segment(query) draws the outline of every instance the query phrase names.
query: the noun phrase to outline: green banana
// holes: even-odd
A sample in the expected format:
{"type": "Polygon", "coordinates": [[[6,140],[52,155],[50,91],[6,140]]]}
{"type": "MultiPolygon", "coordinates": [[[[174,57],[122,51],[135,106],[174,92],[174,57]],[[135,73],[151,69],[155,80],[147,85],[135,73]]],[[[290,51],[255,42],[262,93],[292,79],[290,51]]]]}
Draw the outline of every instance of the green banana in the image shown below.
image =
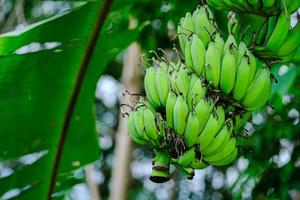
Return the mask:
{"type": "Polygon", "coordinates": [[[190,32],[189,35],[193,33],[194,31],[194,24],[192,16],[190,12],[187,12],[186,14],[182,25],[184,29],[190,32]]]}
{"type": "Polygon", "coordinates": [[[256,77],[250,86],[245,96],[242,100],[241,102],[244,107],[248,110],[254,110],[264,105],[268,100],[270,96],[271,89],[271,85],[270,74],[267,68],[262,68],[264,69],[259,70],[256,77]]]}
{"type": "Polygon", "coordinates": [[[176,102],[174,106],[173,113],[173,124],[174,130],[178,135],[183,136],[186,125],[186,121],[188,114],[188,107],[182,95],[179,95],[176,100],[176,102]]]}
{"type": "Polygon", "coordinates": [[[237,48],[237,43],[235,38],[234,35],[230,34],[227,39],[224,45],[223,51],[223,55],[224,55],[226,54],[228,50],[233,50],[233,48],[237,48]]]}
{"type": "Polygon", "coordinates": [[[257,67],[256,64],[256,59],[254,55],[248,50],[247,49],[246,55],[248,56],[249,72],[249,84],[248,84],[249,86],[251,82],[252,84],[253,78],[254,78],[257,67]]]}
{"type": "Polygon", "coordinates": [[[181,156],[179,156],[178,160],[178,164],[180,164],[182,166],[186,166],[190,165],[195,158],[196,153],[195,152],[195,147],[192,147],[190,148],[184,152],[181,156]]]}
{"type": "MultiPolygon", "coordinates": [[[[186,40],[187,35],[186,34],[184,30],[181,26],[181,25],[178,25],[177,32],[177,34],[179,42],[180,47],[183,52],[185,50],[186,40]]],[[[184,18],[183,18],[182,17],[180,21],[182,25],[182,20],[183,22],[184,18]]]]}
{"type": "Polygon", "coordinates": [[[192,39],[191,37],[187,37],[186,41],[185,50],[184,48],[185,64],[186,66],[189,71],[193,71],[193,65],[192,54],[191,47],[192,43],[192,39]]]}
{"type": "Polygon", "coordinates": [[[225,44],[223,38],[219,35],[221,34],[217,33],[214,39],[214,42],[217,49],[219,53],[220,57],[224,56],[223,55],[224,45],[225,44]]]}
{"type": "Polygon", "coordinates": [[[240,42],[239,45],[238,50],[237,61],[237,65],[241,65],[240,64],[242,60],[245,56],[247,51],[248,51],[246,44],[244,42],[240,42]]]}
{"type": "Polygon", "coordinates": [[[204,160],[209,163],[214,163],[214,162],[222,160],[228,156],[235,150],[236,144],[236,140],[234,137],[230,139],[226,145],[222,150],[218,152],[213,154],[214,155],[206,156],[204,154],[203,159],[204,160]]]}
{"type": "Polygon", "coordinates": [[[219,131],[220,127],[223,125],[225,117],[224,110],[220,105],[216,110],[216,117],[214,113],[211,113],[209,118],[204,128],[200,134],[198,138],[198,142],[200,145],[200,147],[201,151],[205,151],[205,150],[210,144],[215,136],[219,131]]]}
{"type": "Polygon", "coordinates": [[[205,155],[208,156],[220,151],[221,151],[228,142],[232,134],[233,124],[232,120],[228,121],[230,126],[229,128],[227,124],[226,125],[225,123],[222,129],[216,136],[211,144],[202,152],[204,156],[205,155]]]}
{"type": "Polygon", "coordinates": [[[249,66],[247,57],[244,57],[238,67],[237,70],[236,80],[235,85],[233,91],[233,97],[234,99],[239,101],[240,100],[245,96],[249,84],[250,66],[249,66]]]}
{"type": "Polygon", "coordinates": [[[155,78],[156,72],[154,68],[152,67],[146,69],[146,75],[145,73],[144,83],[146,94],[150,104],[155,108],[159,107],[161,105],[160,102],[159,97],[156,90],[155,85],[155,78]]]}
{"type": "Polygon", "coordinates": [[[268,26],[268,22],[266,21],[263,25],[261,29],[258,33],[256,40],[256,44],[260,45],[263,44],[267,34],[268,26]]]}
{"type": "Polygon", "coordinates": [[[130,112],[129,114],[127,126],[130,137],[138,144],[144,145],[146,144],[144,140],[138,133],[135,128],[134,119],[134,111],[130,112]]]}
{"type": "Polygon", "coordinates": [[[166,106],[166,103],[169,91],[169,82],[168,67],[166,63],[162,62],[161,62],[159,67],[158,68],[156,72],[155,79],[155,83],[157,94],[159,98],[160,102],[161,105],[166,106]]]}
{"type": "Polygon", "coordinates": [[[276,51],[276,55],[281,56],[287,55],[294,51],[299,47],[300,43],[300,38],[299,40],[300,32],[300,22],[298,22],[294,28],[290,31],[289,31],[288,35],[285,40],[281,47],[276,51]]]}
{"type": "Polygon", "coordinates": [[[214,115],[215,113],[217,120],[218,123],[217,124],[217,132],[219,132],[222,128],[225,121],[225,112],[223,107],[221,106],[217,106],[215,110],[215,111],[214,115]]]}
{"type": "Polygon", "coordinates": [[[206,51],[205,47],[203,43],[200,39],[195,33],[192,38],[191,49],[192,65],[194,70],[199,77],[202,73],[205,62],[205,57],[206,51]]]}
{"type": "Polygon", "coordinates": [[[191,168],[196,169],[203,169],[209,166],[208,165],[208,164],[204,162],[203,161],[196,158],[197,159],[194,159],[190,165],[191,168]]]}
{"type": "Polygon", "coordinates": [[[195,32],[199,37],[203,43],[205,47],[207,47],[209,42],[211,41],[210,34],[214,32],[215,30],[215,28],[212,23],[213,23],[210,18],[212,18],[209,16],[211,12],[210,12],[209,8],[205,6],[201,6],[200,8],[196,10],[193,14],[194,25],[195,29],[194,30],[195,32]]]}
{"type": "Polygon", "coordinates": [[[191,111],[188,116],[183,139],[186,146],[189,147],[193,146],[196,142],[196,140],[199,134],[199,121],[197,116],[195,112],[196,111],[191,111]]]}
{"type": "Polygon", "coordinates": [[[187,101],[188,107],[191,109],[193,106],[193,104],[196,104],[205,96],[206,92],[206,87],[205,89],[202,85],[202,82],[199,77],[194,83],[193,81],[193,85],[190,85],[189,94],[188,92],[187,101]]]}
{"type": "Polygon", "coordinates": [[[283,11],[282,11],[279,16],[275,27],[267,42],[263,48],[259,50],[268,50],[272,52],[276,52],[282,45],[288,34],[290,27],[290,16],[287,16],[285,12],[283,11]]]}
{"type": "Polygon", "coordinates": [[[148,138],[157,143],[160,143],[158,142],[159,134],[157,128],[156,129],[155,117],[153,113],[150,109],[147,108],[143,110],[143,114],[144,120],[143,119],[145,131],[146,135],[147,133],[148,138]]]}
{"type": "Polygon", "coordinates": [[[144,117],[143,113],[146,108],[144,107],[145,106],[141,107],[134,112],[134,116],[133,116],[135,128],[137,133],[145,140],[147,144],[148,144],[152,147],[155,148],[157,147],[157,143],[151,140],[145,132],[144,121],[144,117]]]}
{"type": "Polygon", "coordinates": [[[236,57],[233,53],[233,52],[228,49],[224,56],[223,55],[221,69],[220,86],[221,90],[226,94],[228,94],[233,90],[235,83],[237,67],[236,61],[236,57]]]}
{"type": "Polygon", "coordinates": [[[178,72],[174,71],[175,72],[171,73],[170,80],[171,88],[175,90],[178,95],[180,94],[183,95],[183,96],[185,100],[188,94],[189,88],[189,86],[190,78],[187,70],[185,66],[186,65],[181,65],[178,72]]]}
{"type": "Polygon", "coordinates": [[[199,121],[199,131],[200,133],[206,124],[214,107],[213,103],[209,100],[203,99],[199,101],[197,105],[196,104],[194,109],[199,121]]]}
{"type": "Polygon", "coordinates": [[[208,48],[205,55],[205,76],[208,81],[212,82],[212,85],[216,88],[218,87],[220,79],[220,73],[221,57],[220,52],[219,52],[215,42],[210,42],[208,46],[208,48]]]}
{"type": "Polygon", "coordinates": [[[174,92],[170,91],[168,95],[167,101],[166,104],[166,118],[167,124],[169,128],[173,128],[173,111],[177,98],[176,94],[174,92]]]}
{"type": "Polygon", "coordinates": [[[221,166],[229,164],[235,160],[238,155],[238,150],[236,146],[233,151],[234,152],[231,152],[228,156],[221,160],[217,161],[211,161],[210,164],[216,166],[221,166]]]}

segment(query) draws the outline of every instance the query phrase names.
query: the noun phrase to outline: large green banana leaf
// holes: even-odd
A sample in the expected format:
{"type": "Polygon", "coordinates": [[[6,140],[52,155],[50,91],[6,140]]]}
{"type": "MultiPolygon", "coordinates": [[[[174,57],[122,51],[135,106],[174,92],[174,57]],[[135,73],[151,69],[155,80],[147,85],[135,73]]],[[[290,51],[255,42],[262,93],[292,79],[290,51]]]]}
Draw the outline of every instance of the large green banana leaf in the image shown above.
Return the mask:
{"type": "Polygon", "coordinates": [[[62,14],[32,25],[21,31],[8,33],[0,36],[0,159],[2,163],[8,162],[15,163],[12,173],[0,179],[0,199],[4,198],[6,193],[14,189],[18,191],[13,199],[34,199],[41,200],[50,198],[50,194],[54,191],[54,186],[60,187],[58,175],[63,176],[71,171],[95,160],[99,157],[98,139],[95,130],[93,106],[96,83],[108,62],[137,37],[137,30],[125,30],[118,32],[101,32],[100,37],[95,34],[101,28],[111,2],[107,0],[97,0],[86,2],[79,2],[75,8],[62,14]],[[23,157],[35,155],[35,160],[30,163],[21,162],[23,157]]]}

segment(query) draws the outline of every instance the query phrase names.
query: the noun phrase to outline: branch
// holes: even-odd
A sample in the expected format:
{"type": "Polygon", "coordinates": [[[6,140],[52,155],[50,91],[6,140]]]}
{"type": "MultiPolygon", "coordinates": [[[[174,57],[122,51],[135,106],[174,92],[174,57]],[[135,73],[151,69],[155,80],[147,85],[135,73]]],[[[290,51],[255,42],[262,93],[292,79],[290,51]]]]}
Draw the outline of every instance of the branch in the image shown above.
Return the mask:
{"type": "Polygon", "coordinates": [[[95,26],[92,32],[90,38],[89,36],[88,46],[81,64],[79,72],[76,81],[75,85],[67,110],[66,116],[63,125],[57,148],[55,159],[52,169],[51,179],[48,191],[48,200],[51,200],[51,195],[55,187],[56,177],[58,170],[65,142],[72,116],[80,90],[82,84],[86,73],[95,48],[97,40],[99,36],[107,15],[112,4],[112,0],[104,0],[103,6],[101,4],[98,12],[95,26]]]}

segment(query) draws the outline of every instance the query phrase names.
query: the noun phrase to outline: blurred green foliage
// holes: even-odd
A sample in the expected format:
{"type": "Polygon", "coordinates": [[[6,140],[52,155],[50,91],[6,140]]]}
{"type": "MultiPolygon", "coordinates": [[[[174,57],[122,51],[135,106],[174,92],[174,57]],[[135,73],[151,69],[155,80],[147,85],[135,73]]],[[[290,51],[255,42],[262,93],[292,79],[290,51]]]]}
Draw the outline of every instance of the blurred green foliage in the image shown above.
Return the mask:
{"type": "MultiPolygon", "coordinates": [[[[300,97],[300,63],[292,63],[284,66],[273,66],[272,72],[278,80],[277,84],[273,84],[272,98],[269,106],[254,115],[251,120],[246,126],[247,132],[241,135],[243,148],[240,148],[240,158],[234,165],[230,166],[209,169],[198,173],[198,179],[190,182],[178,175],[174,182],[156,185],[149,183],[148,174],[133,176],[129,193],[130,199],[164,199],[162,188],[170,197],[173,192],[173,198],[182,199],[300,199],[300,126],[299,119],[300,97]],[[198,187],[198,190],[193,190],[192,187],[198,187]],[[221,184],[217,185],[216,180],[221,184]]],[[[149,50],[158,48],[171,49],[176,41],[176,27],[179,20],[188,11],[192,12],[200,2],[198,1],[170,0],[144,0],[136,1],[125,0],[113,6],[111,12],[104,29],[105,33],[117,33],[128,27],[128,18],[132,17],[138,20],[140,26],[147,21],[148,25],[139,32],[138,39],[144,53],[148,54],[149,50]]],[[[115,130],[117,126],[118,114],[118,104],[108,108],[101,99],[96,99],[97,122],[100,126],[101,134],[100,138],[103,142],[111,140],[111,145],[102,145],[102,155],[96,163],[97,168],[104,178],[100,182],[99,186],[102,198],[107,200],[109,193],[109,188],[111,173],[111,161],[113,155],[115,130]],[[109,114],[114,118],[114,123],[106,119],[109,114]]],[[[29,24],[50,17],[63,11],[58,8],[49,13],[35,10],[42,7],[43,1],[35,0],[24,3],[24,13],[25,19],[21,23],[29,24]]],[[[121,49],[113,55],[117,58],[108,63],[105,73],[119,79],[122,67],[122,54],[116,55],[121,49]]],[[[134,151],[135,162],[140,166],[151,162],[152,152],[143,147],[136,147],[134,151]]],[[[0,30],[3,30],[11,13],[15,1],[5,0],[11,6],[5,10],[3,19],[0,20],[0,30]]],[[[57,188],[61,191],[65,190],[69,191],[70,187],[85,180],[70,178],[62,188],[57,188]]],[[[130,37],[130,32],[121,36],[115,34],[112,45],[123,42],[130,37]]],[[[226,13],[216,12],[218,22],[226,21],[226,13]]],[[[6,30],[12,30],[20,24],[16,21],[6,30]]],[[[66,7],[72,7],[77,2],[72,2],[66,7]]],[[[227,28],[224,24],[222,26],[223,31],[227,28]]]]}

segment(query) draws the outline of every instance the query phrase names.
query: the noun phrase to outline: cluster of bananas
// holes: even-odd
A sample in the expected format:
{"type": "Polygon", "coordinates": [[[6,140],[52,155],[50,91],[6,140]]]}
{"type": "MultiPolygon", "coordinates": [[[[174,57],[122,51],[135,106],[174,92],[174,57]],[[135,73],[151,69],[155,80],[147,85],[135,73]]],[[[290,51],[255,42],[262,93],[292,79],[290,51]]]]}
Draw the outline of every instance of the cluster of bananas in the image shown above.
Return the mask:
{"type": "Polygon", "coordinates": [[[273,15],[279,13],[277,12],[285,11],[289,11],[291,12],[296,10],[300,6],[300,2],[296,0],[234,0],[207,0],[207,3],[217,9],[222,9],[233,10],[237,12],[243,12],[254,13],[256,14],[265,16],[266,15],[273,15]]]}
{"type": "MultiPolygon", "coordinates": [[[[249,49],[250,34],[239,34],[246,23],[246,19],[236,19],[231,22],[229,35],[225,37],[219,29],[215,19],[213,13],[207,5],[202,5],[192,13],[187,13],[180,21],[178,28],[178,40],[184,58],[174,62],[159,56],[154,65],[146,69],[144,81],[146,96],[138,99],[135,106],[129,114],[128,126],[129,134],[136,143],[147,146],[154,150],[155,156],[152,167],[152,173],[150,179],[155,182],[164,182],[170,179],[169,169],[171,164],[175,165],[189,179],[193,178],[195,169],[203,169],[210,165],[217,166],[227,165],[235,160],[238,154],[237,136],[254,111],[264,106],[270,97],[272,76],[265,62],[272,56],[277,57],[295,52],[299,45],[292,42],[296,38],[300,28],[298,24],[291,30],[285,31],[283,40],[278,35],[282,28],[287,26],[286,15],[280,12],[276,18],[276,23],[271,25],[272,16],[266,20],[267,28],[261,40],[258,46],[249,49]]],[[[207,1],[212,5],[212,1],[207,1]]]]}
{"type": "Polygon", "coordinates": [[[190,72],[188,67],[184,64],[180,62],[176,64],[161,61],[157,67],[153,67],[147,68],[144,82],[147,99],[140,98],[135,107],[129,114],[128,127],[130,136],[136,143],[149,146],[155,150],[156,156],[153,163],[152,174],[150,179],[155,182],[164,182],[170,178],[169,171],[170,164],[174,164],[178,168],[185,174],[187,178],[193,178],[194,174],[194,169],[201,169],[205,168],[209,165],[219,166],[228,164],[236,159],[238,152],[236,144],[236,139],[233,135],[234,121],[230,118],[226,117],[226,107],[221,105],[218,98],[207,94],[211,90],[196,73],[190,72]]]}
{"type": "Polygon", "coordinates": [[[291,29],[291,16],[300,8],[300,1],[286,0],[260,0],[245,0],[241,1],[211,0],[207,0],[208,4],[212,5],[216,9],[221,8],[220,5],[222,5],[222,9],[230,10],[235,15],[231,15],[232,19],[229,23],[229,28],[228,32],[232,33],[235,37],[237,41],[244,41],[248,47],[252,49],[257,58],[271,62],[287,63],[295,60],[299,60],[300,54],[300,47],[299,49],[300,42],[299,38],[300,32],[300,26],[299,19],[295,26],[291,29]]]}
{"type": "Polygon", "coordinates": [[[248,50],[246,45],[242,40],[238,45],[234,35],[230,34],[225,41],[217,31],[212,16],[208,13],[211,13],[207,7],[204,6],[199,8],[193,13],[193,18],[189,13],[183,18],[181,20],[178,30],[180,46],[184,54],[186,65],[189,71],[195,73],[206,80],[208,85],[212,85],[213,88],[221,90],[222,94],[218,94],[224,98],[228,99],[247,110],[256,110],[264,105],[268,100],[270,96],[271,84],[269,68],[263,67],[263,63],[256,59],[254,55],[248,50]],[[207,22],[207,26],[205,28],[196,28],[197,22],[202,20],[207,22]],[[201,30],[207,30],[205,37],[200,34],[201,30]]]}

